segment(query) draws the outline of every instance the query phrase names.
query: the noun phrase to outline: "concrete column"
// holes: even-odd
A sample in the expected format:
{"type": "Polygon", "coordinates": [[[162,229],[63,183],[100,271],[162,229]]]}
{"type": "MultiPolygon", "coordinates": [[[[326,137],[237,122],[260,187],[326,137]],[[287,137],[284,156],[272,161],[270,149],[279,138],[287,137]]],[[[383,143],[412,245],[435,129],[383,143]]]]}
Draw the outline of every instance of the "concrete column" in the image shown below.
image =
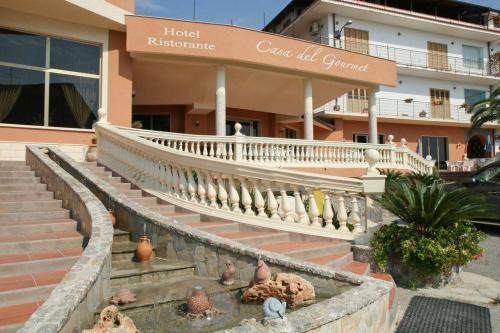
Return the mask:
{"type": "Polygon", "coordinates": [[[304,140],[314,140],[313,123],[313,94],[312,79],[305,79],[304,82],[304,140]]]}
{"type": "Polygon", "coordinates": [[[225,66],[221,65],[217,67],[216,80],[216,136],[226,136],[226,71],[225,66]]]}
{"type": "Polygon", "coordinates": [[[369,96],[369,120],[368,124],[369,130],[369,143],[376,144],[378,143],[378,139],[377,118],[377,103],[376,94],[378,91],[378,87],[371,90],[369,96]]]}

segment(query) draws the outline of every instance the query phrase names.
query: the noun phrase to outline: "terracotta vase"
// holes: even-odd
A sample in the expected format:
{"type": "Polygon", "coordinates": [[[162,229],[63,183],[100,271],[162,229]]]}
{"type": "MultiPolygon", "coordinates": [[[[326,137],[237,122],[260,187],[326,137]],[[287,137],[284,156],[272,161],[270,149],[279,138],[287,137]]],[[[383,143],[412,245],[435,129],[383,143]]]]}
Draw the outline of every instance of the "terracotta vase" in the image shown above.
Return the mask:
{"type": "Polygon", "coordinates": [[[114,228],[116,225],[116,218],[114,214],[112,209],[110,209],[112,208],[108,209],[110,219],[113,226],[114,228]]]}
{"type": "Polygon", "coordinates": [[[268,283],[271,279],[271,272],[269,268],[263,260],[259,259],[257,264],[257,268],[255,269],[253,282],[255,283],[253,284],[259,284],[268,283]]]}
{"type": "Polygon", "coordinates": [[[153,249],[151,244],[151,240],[146,236],[144,236],[140,238],[140,239],[136,249],[136,255],[138,260],[142,263],[149,262],[153,249]]]}
{"type": "Polygon", "coordinates": [[[221,283],[226,286],[233,285],[235,281],[234,277],[236,272],[236,268],[232,262],[228,260],[225,264],[226,265],[226,269],[221,276],[221,283]]]}
{"type": "Polygon", "coordinates": [[[210,309],[210,304],[208,296],[205,290],[201,286],[197,286],[187,294],[187,314],[195,314],[197,315],[202,314],[206,311],[210,309]]]}

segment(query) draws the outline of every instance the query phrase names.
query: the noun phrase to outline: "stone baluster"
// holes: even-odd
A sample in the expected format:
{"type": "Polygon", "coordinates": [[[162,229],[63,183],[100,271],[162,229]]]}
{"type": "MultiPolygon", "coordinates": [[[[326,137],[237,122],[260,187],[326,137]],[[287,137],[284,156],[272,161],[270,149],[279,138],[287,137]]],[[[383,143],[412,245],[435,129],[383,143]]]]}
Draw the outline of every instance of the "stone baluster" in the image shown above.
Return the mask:
{"type": "Polygon", "coordinates": [[[330,229],[334,228],[333,221],[334,213],[331,200],[329,193],[326,190],[324,193],[324,202],[323,213],[324,227],[328,229],[330,229]]]}
{"type": "Polygon", "coordinates": [[[260,161],[259,156],[258,142],[257,144],[256,142],[253,146],[254,150],[253,154],[254,158],[254,160],[259,161],[260,161]]]}
{"type": "Polygon", "coordinates": [[[233,145],[232,143],[228,143],[228,151],[227,155],[229,160],[233,160],[234,153],[233,152],[233,145]]]}
{"type": "Polygon", "coordinates": [[[298,188],[295,188],[294,191],[295,205],[296,223],[303,224],[309,224],[309,219],[306,211],[305,206],[298,188]]]}
{"type": "Polygon", "coordinates": [[[268,183],[267,190],[266,189],[267,195],[267,207],[271,214],[271,219],[278,220],[282,221],[281,220],[280,216],[278,214],[278,204],[273,192],[271,188],[271,183],[268,183]]]}
{"type": "Polygon", "coordinates": [[[237,190],[233,177],[229,177],[229,201],[231,205],[232,209],[233,212],[238,213],[242,213],[242,212],[239,206],[240,201],[240,197],[237,190]]]}
{"type": "Polygon", "coordinates": [[[247,156],[248,161],[253,161],[253,147],[252,143],[250,143],[246,146],[248,147],[247,156]]]}
{"type": "Polygon", "coordinates": [[[203,147],[203,153],[202,151],[203,156],[208,156],[209,152],[208,154],[208,143],[206,142],[204,142],[202,143],[203,147]]]}
{"type": "Polygon", "coordinates": [[[204,181],[204,177],[203,173],[199,170],[196,170],[197,182],[197,192],[199,199],[200,204],[204,205],[205,207],[207,204],[206,199],[207,189],[204,181]]]}
{"type": "Polygon", "coordinates": [[[166,190],[166,191],[169,195],[172,191],[172,175],[171,166],[168,164],[166,164],[165,167],[164,179],[166,190]]]}
{"type": "Polygon", "coordinates": [[[177,168],[178,167],[172,166],[172,182],[173,194],[178,197],[179,197],[179,176],[177,168]]]}
{"type": "Polygon", "coordinates": [[[222,152],[221,153],[222,159],[226,159],[227,157],[227,144],[225,143],[220,143],[222,152]]]}
{"type": "Polygon", "coordinates": [[[263,197],[258,184],[258,180],[254,180],[253,182],[254,196],[254,204],[258,212],[258,216],[263,217],[268,217],[266,213],[265,212],[265,201],[263,197]]]}
{"type": "Polygon", "coordinates": [[[223,175],[220,175],[217,180],[218,188],[218,198],[221,203],[221,209],[227,211],[231,210],[230,209],[228,205],[228,194],[225,187],[225,182],[222,176],[223,175]]]}
{"type": "Polygon", "coordinates": [[[201,147],[200,149],[201,142],[197,141],[199,142],[196,142],[196,155],[201,155],[201,147]]]}
{"type": "Polygon", "coordinates": [[[196,199],[197,191],[197,185],[194,178],[193,172],[194,171],[190,168],[187,169],[188,180],[188,184],[187,188],[190,198],[188,199],[192,202],[197,202],[197,197],[196,199]]]}
{"type": "Polygon", "coordinates": [[[338,192],[337,195],[338,206],[337,217],[339,224],[339,231],[348,232],[349,232],[349,230],[347,226],[348,217],[345,205],[344,198],[344,192],[338,192]]]}
{"type": "Polygon", "coordinates": [[[351,223],[354,227],[353,232],[355,233],[359,233],[363,231],[362,227],[361,226],[361,218],[359,214],[359,207],[357,198],[356,194],[351,194],[351,200],[352,208],[350,216],[351,222],[350,220],[351,223]]]}
{"type": "Polygon", "coordinates": [[[180,195],[181,199],[188,200],[187,193],[187,188],[188,186],[185,172],[183,168],[181,166],[178,170],[179,176],[179,185],[180,195]]]}
{"type": "Polygon", "coordinates": [[[295,222],[292,211],[292,209],[288,200],[287,194],[285,190],[283,189],[280,191],[281,195],[281,209],[283,213],[284,222],[291,223],[295,222]]]}
{"type": "Polygon", "coordinates": [[[255,214],[252,209],[252,198],[249,192],[246,179],[242,178],[239,179],[241,186],[241,202],[245,210],[245,215],[249,215],[254,216],[255,214]]]}
{"type": "Polygon", "coordinates": [[[267,144],[264,144],[264,151],[263,162],[265,162],[269,160],[269,144],[265,143],[267,144]]]}
{"type": "Polygon", "coordinates": [[[214,142],[210,142],[210,155],[211,157],[215,157],[215,149],[214,144],[215,146],[214,142]]]}
{"type": "Polygon", "coordinates": [[[215,208],[217,208],[217,191],[211,175],[208,171],[206,175],[207,196],[210,203],[210,207],[215,208]]]}
{"type": "Polygon", "coordinates": [[[311,222],[311,226],[321,227],[321,225],[319,221],[319,211],[314,195],[314,190],[312,189],[308,189],[309,197],[309,217],[311,222]]]}

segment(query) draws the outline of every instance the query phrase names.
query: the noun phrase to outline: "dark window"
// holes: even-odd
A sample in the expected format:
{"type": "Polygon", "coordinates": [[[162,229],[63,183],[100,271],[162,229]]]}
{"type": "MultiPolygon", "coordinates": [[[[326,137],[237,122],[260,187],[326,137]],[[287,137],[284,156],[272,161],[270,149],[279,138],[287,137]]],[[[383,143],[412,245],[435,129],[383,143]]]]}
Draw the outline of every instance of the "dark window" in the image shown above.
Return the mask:
{"type": "MultiPolygon", "coordinates": [[[[369,141],[368,134],[353,133],[353,142],[362,143],[369,143],[369,141]]],[[[385,140],[385,138],[383,134],[379,134],[381,135],[378,135],[378,143],[380,144],[384,144],[385,140]]]]}
{"type": "Polygon", "coordinates": [[[51,38],[50,45],[50,54],[51,52],[50,64],[51,68],[94,74],[99,74],[100,62],[100,47],[95,45],[86,44],[55,38],[51,38]]]}
{"type": "Polygon", "coordinates": [[[133,123],[140,122],[140,128],[148,130],[160,131],[164,131],[169,132],[170,130],[170,115],[156,115],[134,114],[132,118],[133,123]]]}
{"type": "Polygon", "coordinates": [[[0,29],[0,61],[41,67],[45,67],[46,57],[46,37],[7,30],[3,29],[0,29]]]}
{"type": "Polygon", "coordinates": [[[99,102],[99,80],[90,78],[81,77],[57,74],[50,74],[49,122],[49,126],[90,129],[97,118],[97,114],[99,102]]]}
{"type": "Polygon", "coordinates": [[[470,106],[486,98],[486,92],[481,90],[468,89],[464,89],[465,102],[470,106]]]}
{"type": "Polygon", "coordinates": [[[0,123],[5,123],[27,125],[44,125],[44,72],[1,66],[0,67],[0,123]]]}
{"type": "Polygon", "coordinates": [[[245,121],[227,120],[226,123],[226,135],[230,136],[235,134],[235,129],[234,127],[236,123],[240,123],[242,126],[241,133],[247,136],[251,136],[256,137],[260,136],[259,126],[259,122],[257,121],[245,121]]]}
{"type": "Polygon", "coordinates": [[[437,137],[423,136],[420,141],[421,147],[420,149],[423,157],[427,157],[429,154],[432,158],[432,160],[435,160],[439,169],[447,169],[446,162],[448,159],[448,139],[445,137],[437,137]]]}
{"type": "Polygon", "coordinates": [[[285,128],[285,137],[289,139],[297,139],[297,130],[289,128],[285,128]]]}

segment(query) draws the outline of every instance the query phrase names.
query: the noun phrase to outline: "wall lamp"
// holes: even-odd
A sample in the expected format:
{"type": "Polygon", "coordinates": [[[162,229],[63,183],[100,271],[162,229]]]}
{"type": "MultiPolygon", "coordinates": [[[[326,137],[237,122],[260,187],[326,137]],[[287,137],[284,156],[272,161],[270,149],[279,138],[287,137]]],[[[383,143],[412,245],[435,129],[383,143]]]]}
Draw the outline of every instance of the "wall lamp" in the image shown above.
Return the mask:
{"type": "Polygon", "coordinates": [[[349,19],[340,29],[341,30],[336,30],[334,33],[334,37],[336,41],[338,39],[340,44],[340,48],[342,48],[341,40],[342,34],[342,32],[347,26],[352,25],[353,21],[349,19]]]}

